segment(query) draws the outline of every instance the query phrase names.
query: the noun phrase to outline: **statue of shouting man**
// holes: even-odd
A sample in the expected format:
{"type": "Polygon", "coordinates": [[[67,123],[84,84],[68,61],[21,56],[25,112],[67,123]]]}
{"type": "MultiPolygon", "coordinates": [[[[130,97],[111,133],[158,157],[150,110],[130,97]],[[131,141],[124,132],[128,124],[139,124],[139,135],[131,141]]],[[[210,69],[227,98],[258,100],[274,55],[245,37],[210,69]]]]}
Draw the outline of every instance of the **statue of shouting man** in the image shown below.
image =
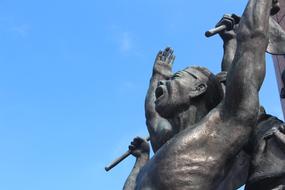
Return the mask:
{"type": "MultiPolygon", "coordinates": [[[[233,62],[227,76],[225,97],[223,99],[223,90],[220,82],[211,72],[204,68],[198,67],[189,67],[173,75],[171,73],[171,66],[174,58],[171,48],[158,54],[149,91],[152,96],[147,95],[146,106],[146,117],[152,145],[156,153],[151,159],[145,158],[142,162],[129,177],[123,189],[129,190],[182,189],[190,189],[205,190],[216,189],[228,173],[229,168],[231,168],[232,160],[240,151],[247,141],[257,120],[259,108],[259,100],[258,93],[265,75],[265,53],[268,43],[268,35],[269,17],[272,6],[272,0],[249,0],[238,26],[237,33],[237,45],[233,62]],[[157,67],[170,68],[167,72],[161,72],[157,67]]],[[[137,154],[145,153],[149,151],[147,147],[143,146],[145,150],[137,154]]]]}

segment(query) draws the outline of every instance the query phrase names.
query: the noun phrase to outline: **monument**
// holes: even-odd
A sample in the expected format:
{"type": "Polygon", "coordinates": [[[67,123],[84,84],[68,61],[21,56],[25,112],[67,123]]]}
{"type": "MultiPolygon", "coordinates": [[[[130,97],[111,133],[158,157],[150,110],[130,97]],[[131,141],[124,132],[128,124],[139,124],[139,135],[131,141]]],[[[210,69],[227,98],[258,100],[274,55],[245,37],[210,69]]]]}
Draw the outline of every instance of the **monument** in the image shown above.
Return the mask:
{"type": "Polygon", "coordinates": [[[136,157],[136,162],[124,186],[124,190],[158,190],[162,189],[171,190],[189,189],[202,190],[227,190],[236,189],[245,184],[247,190],[254,190],[285,189],[285,128],[282,121],[273,116],[266,114],[265,110],[259,103],[259,98],[258,94],[265,76],[265,52],[278,53],[284,50],[280,45],[280,41],[275,40],[277,35],[284,34],[269,15],[275,15],[279,10],[279,3],[275,0],[249,0],[242,17],[233,14],[224,16],[218,23],[215,29],[209,31],[205,34],[209,36],[219,33],[224,43],[224,54],[222,62],[222,71],[216,75],[202,67],[188,67],[176,73],[172,73],[172,65],[175,59],[174,52],[170,47],[158,52],[154,64],[150,83],[145,102],[145,108],[146,122],[150,137],[145,139],[139,137],[135,138],[129,147],[129,151],[105,169],[108,170],[130,154],[136,157]],[[155,153],[152,158],[148,157],[150,149],[148,142],[148,138],[155,153]]]}

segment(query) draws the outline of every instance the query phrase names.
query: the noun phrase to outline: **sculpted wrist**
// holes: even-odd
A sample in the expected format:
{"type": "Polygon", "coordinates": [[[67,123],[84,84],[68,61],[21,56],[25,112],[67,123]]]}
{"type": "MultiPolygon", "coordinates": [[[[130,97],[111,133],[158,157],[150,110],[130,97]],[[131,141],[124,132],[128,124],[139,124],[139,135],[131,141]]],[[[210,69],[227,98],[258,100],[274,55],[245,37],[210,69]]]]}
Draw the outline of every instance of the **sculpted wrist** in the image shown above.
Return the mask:
{"type": "Polygon", "coordinates": [[[237,39],[236,40],[236,36],[225,36],[227,37],[222,37],[223,42],[226,43],[236,43],[237,39]]]}
{"type": "Polygon", "coordinates": [[[231,38],[233,39],[225,40],[224,39],[224,43],[223,46],[224,50],[234,50],[235,51],[236,50],[237,42],[236,38],[231,38]]]}
{"type": "Polygon", "coordinates": [[[154,67],[153,70],[153,75],[158,74],[166,78],[167,78],[171,77],[172,73],[172,69],[170,65],[162,64],[157,63],[154,67]]]}
{"type": "Polygon", "coordinates": [[[137,160],[144,161],[145,161],[149,160],[149,152],[147,152],[140,154],[137,158],[137,160]]]}

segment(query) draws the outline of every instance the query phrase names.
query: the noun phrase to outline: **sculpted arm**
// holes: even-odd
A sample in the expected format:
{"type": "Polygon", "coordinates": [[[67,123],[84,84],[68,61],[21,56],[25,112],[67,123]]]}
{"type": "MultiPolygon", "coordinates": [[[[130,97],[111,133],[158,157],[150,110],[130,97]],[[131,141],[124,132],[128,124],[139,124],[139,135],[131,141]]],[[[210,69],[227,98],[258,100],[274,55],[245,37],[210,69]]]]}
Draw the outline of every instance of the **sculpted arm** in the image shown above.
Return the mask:
{"type": "Polygon", "coordinates": [[[225,118],[233,118],[237,121],[247,126],[253,126],[256,120],[259,108],[258,92],[265,76],[265,53],[268,43],[268,34],[270,10],[272,4],[272,0],[250,0],[244,12],[239,24],[237,31],[237,48],[233,62],[228,74],[225,100],[224,107],[224,114],[225,118]]]}
{"type": "Polygon", "coordinates": [[[226,30],[224,30],[220,33],[219,34],[223,41],[223,48],[224,52],[221,66],[221,70],[224,71],[228,71],[231,65],[235,55],[236,51],[237,42],[236,37],[236,31],[239,22],[241,18],[234,14],[228,15],[230,14],[225,14],[221,20],[217,23],[216,27],[217,27],[226,23],[230,23],[225,25],[231,26],[231,28],[229,28],[226,30]]]}
{"type": "MultiPolygon", "coordinates": [[[[219,166],[216,168],[227,168],[233,164],[227,161],[228,160],[233,158],[237,155],[248,140],[252,130],[256,124],[259,108],[259,100],[258,93],[265,76],[265,53],[268,43],[268,34],[270,10],[272,5],[272,0],[249,0],[247,6],[239,23],[236,34],[236,51],[228,72],[226,84],[226,94],[220,109],[219,110],[219,119],[220,124],[212,131],[206,141],[210,144],[208,150],[215,152],[210,156],[217,159],[213,164],[215,166],[219,166]]],[[[217,169],[216,171],[212,170],[212,173],[218,174],[221,169],[217,169]]]]}
{"type": "Polygon", "coordinates": [[[162,117],[156,112],[155,107],[155,99],[156,101],[155,91],[159,82],[159,81],[169,79],[172,75],[172,64],[175,58],[173,54],[173,50],[171,48],[167,48],[163,51],[160,51],[157,56],[154,64],[153,71],[150,81],[149,88],[146,96],[145,103],[145,108],[146,122],[150,136],[151,145],[155,153],[167,140],[169,140],[173,135],[173,130],[171,125],[168,120],[162,117]]]}
{"type": "Polygon", "coordinates": [[[224,51],[224,53],[221,66],[222,71],[228,71],[233,60],[235,54],[236,46],[236,39],[230,39],[232,40],[224,41],[223,47],[224,51]]]}
{"type": "Polygon", "coordinates": [[[149,159],[149,154],[150,150],[149,145],[145,140],[139,137],[136,137],[131,143],[130,147],[129,145],[129,150],[131,150],[132,155],[136,157],[136,161],[134,166],[124,185],[123,190],[134,190],[136,185],[136,179],[142,167],[146,164],[149,159]]]}
{"type": "MultiPolygon", "coordinates": [[[[195,151],[196,146],[191,146],[191,154],[200,154],[200,152],[207,152],[207,158],[211,157],[213,160],[212,162],[208,161],[203,164],[203,171],[209,171],[202,174],[206,176],[204,180],[213,178],[216,184],[220,183],[222,178],[228,175],[226,170],[233,164],[228,160],[232,160],[240,151],[246,143],[256,123],[259,109],[259,100],[258,93],[265,75],[265,53],[268,43],[268,30],[270,10],[272,4],[272,0],[249,0],[247,6],[239,23],[237,31],[237,45],[234,58],[227,75],[226,84],[226,92],[225,97],[221,105],[204,119],[204,123],[197,127],[196,134],[190,131],[184,139],[189,139],[191,135],[196,137],[196,144],[203,143],[208,145],[204,147],[199,146],[195,151]],[[220,179],[221,171],[226,171],[220,179]],[[209,134],[205,136],[205,130],[209,134]]],[[[205,184],[206,189],[211,189],[212,183],[205,184]]],[[[198,177],[197,184],[200,184],[200,176],[193,175],[193,178],[198,177]]],[[[195,142],[189,141],[190,146],[195,142]]]]}

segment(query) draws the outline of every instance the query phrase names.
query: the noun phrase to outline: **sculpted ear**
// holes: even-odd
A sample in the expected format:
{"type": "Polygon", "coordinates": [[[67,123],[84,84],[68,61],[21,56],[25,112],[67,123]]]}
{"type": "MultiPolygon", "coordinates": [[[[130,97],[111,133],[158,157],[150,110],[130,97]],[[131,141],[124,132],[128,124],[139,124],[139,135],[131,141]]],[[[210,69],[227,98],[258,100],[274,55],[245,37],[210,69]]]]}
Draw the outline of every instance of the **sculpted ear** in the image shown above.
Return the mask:
{"type": "Polygon", "coordinates": [[[190,91],[189,94],[190,98],[198,97],[199,96],[205,93],[207,89],[207,84],[203,83],[198,83],[195,88],[195,89],[190,91]]]}

